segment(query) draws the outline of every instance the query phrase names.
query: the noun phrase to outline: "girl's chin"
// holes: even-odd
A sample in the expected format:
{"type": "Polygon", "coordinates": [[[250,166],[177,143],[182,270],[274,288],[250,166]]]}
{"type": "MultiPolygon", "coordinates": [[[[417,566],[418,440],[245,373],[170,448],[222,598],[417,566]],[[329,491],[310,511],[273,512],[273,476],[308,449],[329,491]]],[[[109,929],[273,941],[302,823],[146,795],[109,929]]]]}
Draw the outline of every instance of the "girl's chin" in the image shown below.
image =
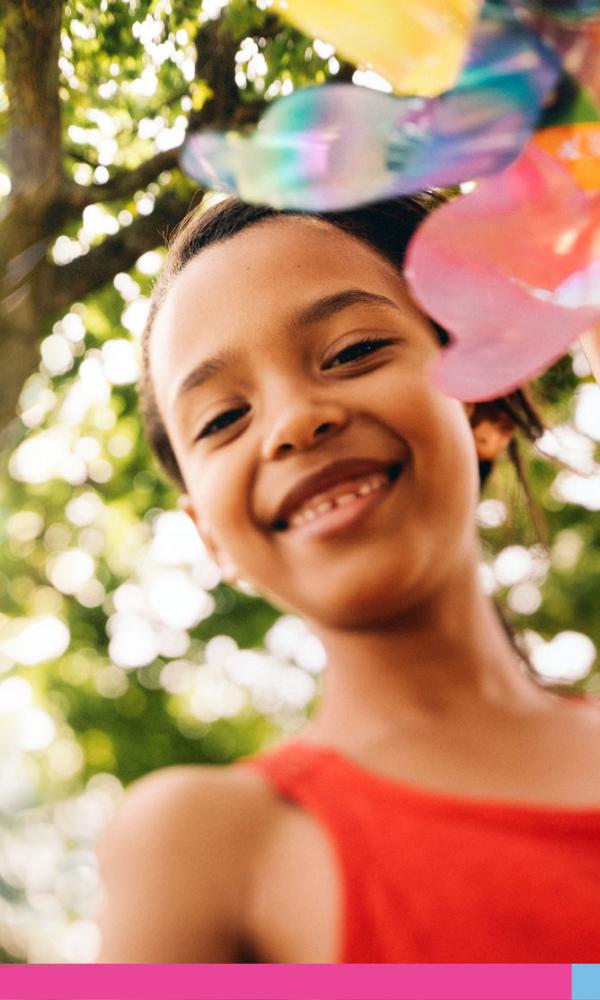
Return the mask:
{"type": "Polygon", "coordinates": [[[377,580],[372,587],[369,581],[364,580],[357,587],[356,580],[338,585],[333,580],[331,588],[325,589],[315,587],[305,601],[297,602],[293,613],[313,622],[315,627],[321,626],[328,629],[353,632],[371,629],[388,629],[401,620],[416,606],[415,591],[408,586],[399,593],[390,580],[377,580]],[[331,598],[335,592],[335,599],[331,598]]]}

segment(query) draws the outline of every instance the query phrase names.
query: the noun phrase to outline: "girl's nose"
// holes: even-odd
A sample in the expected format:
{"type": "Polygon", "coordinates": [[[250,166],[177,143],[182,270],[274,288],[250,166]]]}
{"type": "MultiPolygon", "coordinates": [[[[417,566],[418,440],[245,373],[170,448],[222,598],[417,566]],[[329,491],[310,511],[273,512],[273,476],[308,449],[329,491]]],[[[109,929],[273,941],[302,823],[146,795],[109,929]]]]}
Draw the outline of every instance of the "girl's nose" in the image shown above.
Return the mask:
{"type": "Polygon", "coordinates": [[[349,415],[345,408],[335,403],[325,403],[319,404],[305,401],[284,408],[279,414],[270,430],[266,434],[263,446],[263,459],[273,460],[288,452],[308,450],[328,437],[335,434],[348,424],[349,415]]]}

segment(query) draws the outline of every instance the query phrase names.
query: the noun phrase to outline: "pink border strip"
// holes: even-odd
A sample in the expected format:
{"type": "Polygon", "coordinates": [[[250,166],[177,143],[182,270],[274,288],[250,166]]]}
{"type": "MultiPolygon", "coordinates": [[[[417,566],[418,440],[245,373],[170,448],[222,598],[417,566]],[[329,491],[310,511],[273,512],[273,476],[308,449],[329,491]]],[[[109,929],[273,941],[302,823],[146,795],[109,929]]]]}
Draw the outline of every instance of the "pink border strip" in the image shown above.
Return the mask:
{"type": "Polygon", "coordinates": [[[0,968],[0,1000],[368,1000],[518,1000],[571,1000],[571,964],[528,965],[468,964],[396,965],[353,964],[341,965],[257,965],[175,964],[171,965],[100,964],[96,965],[8,965],[0,968]]]}

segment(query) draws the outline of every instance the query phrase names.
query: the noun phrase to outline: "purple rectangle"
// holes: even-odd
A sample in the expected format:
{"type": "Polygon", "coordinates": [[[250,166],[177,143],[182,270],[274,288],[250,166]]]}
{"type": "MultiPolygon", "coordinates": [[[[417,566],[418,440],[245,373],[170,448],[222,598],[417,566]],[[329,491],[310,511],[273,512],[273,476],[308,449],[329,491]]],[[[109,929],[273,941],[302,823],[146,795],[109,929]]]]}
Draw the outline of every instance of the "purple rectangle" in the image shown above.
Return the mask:
{"type": "Polygon", "coordinates": [[[0,1000],[571,1000],[571,966],[567,964],[392,964],[302,965],[134,964],[99,964],[95,965],[11,965],[0,967],[0,1000]]]}

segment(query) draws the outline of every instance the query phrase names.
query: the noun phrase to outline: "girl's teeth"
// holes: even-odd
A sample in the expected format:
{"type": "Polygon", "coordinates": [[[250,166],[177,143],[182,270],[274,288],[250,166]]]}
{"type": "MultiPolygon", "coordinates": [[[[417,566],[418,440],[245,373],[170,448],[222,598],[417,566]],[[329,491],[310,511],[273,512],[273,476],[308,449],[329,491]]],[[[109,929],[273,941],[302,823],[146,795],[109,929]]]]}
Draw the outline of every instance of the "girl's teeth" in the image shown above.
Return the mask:
{"type": "Polygon", "coordinates": [[[335,506],[343,506],[353,501],[359,496],[363,496],[387,484],[388,478],[382,475],[375,475],[365,482],[353,492],[342,495],[330,501],[324,501],[315,508],[309,508],[294,515],[290,520],[290,526],[298,526],[306,522],[314,520],[317,517],[327,512],[335,506]]]}
{"type": "Polygon", "coordinates": [[[322,514],[331,509],[334,505],[333,501],[325,501],[319,505],[316,509],[316,514],[322,514]]]}

